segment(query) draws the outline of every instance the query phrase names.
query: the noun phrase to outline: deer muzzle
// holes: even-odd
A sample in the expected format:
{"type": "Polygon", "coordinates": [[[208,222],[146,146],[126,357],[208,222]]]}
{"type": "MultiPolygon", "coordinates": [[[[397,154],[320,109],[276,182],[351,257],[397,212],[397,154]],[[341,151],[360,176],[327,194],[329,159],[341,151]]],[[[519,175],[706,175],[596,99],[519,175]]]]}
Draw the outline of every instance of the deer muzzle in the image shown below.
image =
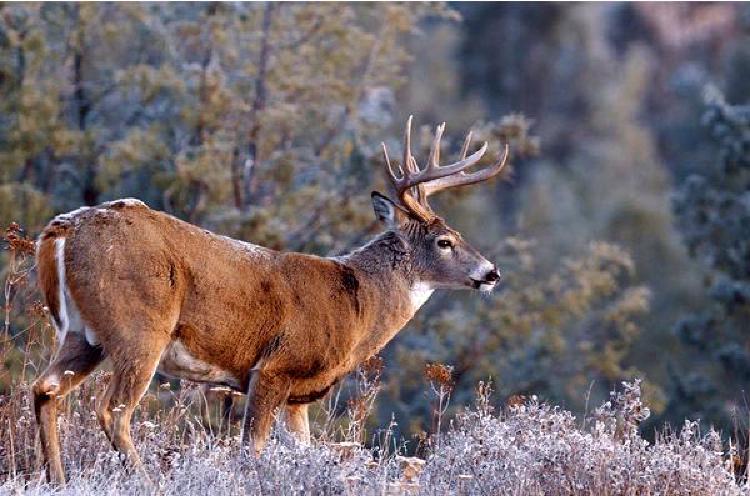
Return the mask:
{"type": "Polygon", "coordinates": [[[491,291],[499,281],[501,277],[499,272],[496,267],[492,266],[490,270],[483,273],[480,277],[476,277],[476,275],[472,275],[471,279],[473,288],[478,290],[485,291],[491,291]]]}

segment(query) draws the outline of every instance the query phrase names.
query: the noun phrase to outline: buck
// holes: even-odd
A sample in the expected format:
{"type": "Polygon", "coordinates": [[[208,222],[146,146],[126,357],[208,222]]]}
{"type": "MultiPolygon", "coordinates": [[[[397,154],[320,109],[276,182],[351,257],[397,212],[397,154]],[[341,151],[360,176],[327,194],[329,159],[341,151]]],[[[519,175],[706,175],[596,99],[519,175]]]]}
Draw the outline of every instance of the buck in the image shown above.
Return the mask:
{"type": "Polygon", "coordinates": [[[375,214],[385,226],[383,234],[345,256],[327,258],[292,252],[280,252],[211,233],[131,199],[109,202],[58,216],[44,228],[37,245],[38,278],[60,345],[52,362],[33,385],[33,400],[48,477],[55,482],[64,483],[56,421],[56,402],[87,377],[108,356],[113,373],[105,395],[96,402],[97,418],[111,444],[136,466],[141,465],[130,435],[130,417],[156,371],[176,378],[227,386],[248,395],[242,439],[259,453],[267,440],[277,407],[285,410],[288,428],[304,442],[309,442],[308,405],[324,396],[339,379],[391,341],[436,289],[492,290],[500,278],[496,268],[431,210],[427,198],[443,189],[485,181],[499,173],[507,160],[508,148],[495,164],[472,173],[465,171],[477,163],[487,150],[487,143],[467,158],[472,133],[467,134],[457,163],[439,166],[440,145],[444,124],[437,127],[427,164],[419,168],[410,150],[411,116],[405,130],[403,159],[397,175],[383,143],[385,165],[396,194],[393,200],[375,191],[371,196],[375,214]]]}

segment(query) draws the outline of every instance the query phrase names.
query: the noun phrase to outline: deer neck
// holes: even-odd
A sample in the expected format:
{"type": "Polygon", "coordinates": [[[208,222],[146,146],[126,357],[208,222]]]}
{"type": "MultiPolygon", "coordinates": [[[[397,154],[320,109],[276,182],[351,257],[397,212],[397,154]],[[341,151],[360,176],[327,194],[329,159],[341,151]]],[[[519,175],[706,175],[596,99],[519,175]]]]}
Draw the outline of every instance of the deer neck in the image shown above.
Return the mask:
{"type": "Polygon", "coordinates": [[[380,235],[364,246],[347,255],[340,257],[339,261],[357,270],[365,278],[374,297],[371,301],[373,306],[371,314],[377,316],[373,323],[363,344],[365,348],[363,359],[379,350],[407,323],[427,300],[434,290],[429,285],[414,278],[412,261],[408,243],[395,232],[389,231],[380,235]]]}

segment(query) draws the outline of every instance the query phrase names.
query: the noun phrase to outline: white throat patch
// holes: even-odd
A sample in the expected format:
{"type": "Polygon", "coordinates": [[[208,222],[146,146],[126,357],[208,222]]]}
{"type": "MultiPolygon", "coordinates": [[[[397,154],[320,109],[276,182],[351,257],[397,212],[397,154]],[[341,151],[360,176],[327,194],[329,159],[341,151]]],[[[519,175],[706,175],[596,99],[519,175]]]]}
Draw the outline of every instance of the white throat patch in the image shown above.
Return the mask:
{"type": "Polygon", "coordinates": [[[410,299],[413,311],[416,312],[429,298],[432,294],[434,290],[430,284],[422,282],[417,282],[410,288],[410,299]]]}

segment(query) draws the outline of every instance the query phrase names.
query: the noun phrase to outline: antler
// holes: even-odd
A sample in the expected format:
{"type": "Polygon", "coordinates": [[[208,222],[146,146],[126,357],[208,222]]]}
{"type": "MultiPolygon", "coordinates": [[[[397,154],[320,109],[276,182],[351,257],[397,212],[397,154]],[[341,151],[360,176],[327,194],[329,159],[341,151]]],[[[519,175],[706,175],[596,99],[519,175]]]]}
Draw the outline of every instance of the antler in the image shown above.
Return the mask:
{"type": "Polygon", "coordinates": [[[476,172],[467,174],[464,170],[477,163],[483,156],[487,148],[486,141],[479,150],[466,157],[472,134],[470,130],[463,144],[459,161],[445,166],[439,166],[440,146],[440,141],[445,128],[445,123],[437,126],[428,161],[424,169],[420,169],[411,153],[411,129],[412,115],[407,121],[404,139],[403,167],[399,167],[400,177],[396,175],[391,165],[386,146],[382,143],[386,166],[394,188],[402,205],[425,220],[431,219],[434,215],[427,201],[427,197],[439,191],[452,187],[471,184],[486,180],[494,176],[500,172],[506,163],[508,155],[508,147],[506,143],[504,155],[492,166],[476,172]]]}

